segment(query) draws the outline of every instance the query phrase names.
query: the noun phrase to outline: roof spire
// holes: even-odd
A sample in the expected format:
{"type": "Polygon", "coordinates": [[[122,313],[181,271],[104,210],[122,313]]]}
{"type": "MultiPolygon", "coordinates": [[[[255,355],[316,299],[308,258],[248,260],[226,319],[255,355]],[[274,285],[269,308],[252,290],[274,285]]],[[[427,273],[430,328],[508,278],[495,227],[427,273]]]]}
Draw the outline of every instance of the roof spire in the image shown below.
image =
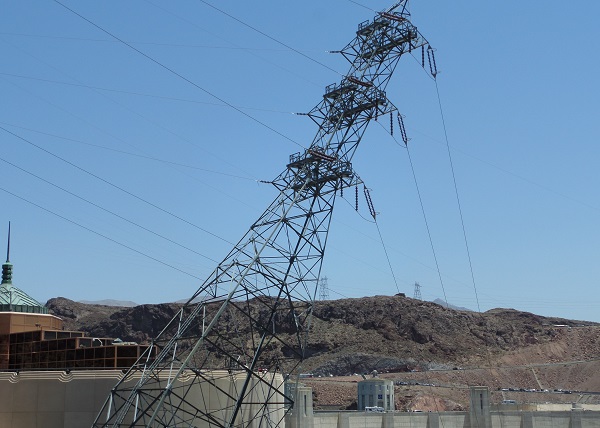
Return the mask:
{"type": "Polygon", "coordinates": [[[8,236],[7,253],[7,257],[6,262],[8,263],[10,262],[9,258],[10,250],[10,222],[9,220],[8,229],[8,236]]]}
{"type": "Polygon", "coordinates": [[[13,265],[9,262],[10,250],[10,220],[9,222],[8,236],[7,253],[7,258],[6,262],[2,266],[2,279],[1,284],[12,285],[12,269],[13,265]]]}

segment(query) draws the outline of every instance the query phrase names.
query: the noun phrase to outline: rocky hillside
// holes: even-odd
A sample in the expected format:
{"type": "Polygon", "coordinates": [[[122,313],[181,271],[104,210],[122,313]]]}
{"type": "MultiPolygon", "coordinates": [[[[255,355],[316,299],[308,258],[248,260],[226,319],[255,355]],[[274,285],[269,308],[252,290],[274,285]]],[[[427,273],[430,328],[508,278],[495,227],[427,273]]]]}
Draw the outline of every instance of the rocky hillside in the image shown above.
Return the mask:
{"type": "MultiPolygon", "coordinates": [[[[600,391],[599,367],[589,362],[600,356],[600,327],[594,323],[539,316],[510,309],[495,309],[481,314],[473,312],[448,309],[438,304],[399,296],[377,296],[364,298],[318,302],[315,308],[304,371],[313,373],[318,404],[351,407],[357,374],[370,373],[375,369],[384,376],[404,380],[413,390],[422,384],[451,386],[430,396],[419,394],[418,408],[430,402],[439,408],[439,400],[447,401],[445,408],[460,408],[466,405],[466,393],[461,388],[476,384],[488,385],[493,388],[534,389],[570,388],[600,391]],[[451,392],[453,387],[458,387],[460,391],[451,392]],[[446,399],[441,392],[448,392],[446,399]]],[[[175,303],[136,306],[132,308],[82,304],[63,298],[55,298],[46,303],[52,313],[63,318],[67,329],[81,330],[98,337],[118,337],[126,341],[145,342],[156,336],[182,305],[175,303]]],[[[397,406],[412,407],[404,402],[399,402],[397,406]]],[[[412,395],[404,393],[403,400],[412,395]]]]}

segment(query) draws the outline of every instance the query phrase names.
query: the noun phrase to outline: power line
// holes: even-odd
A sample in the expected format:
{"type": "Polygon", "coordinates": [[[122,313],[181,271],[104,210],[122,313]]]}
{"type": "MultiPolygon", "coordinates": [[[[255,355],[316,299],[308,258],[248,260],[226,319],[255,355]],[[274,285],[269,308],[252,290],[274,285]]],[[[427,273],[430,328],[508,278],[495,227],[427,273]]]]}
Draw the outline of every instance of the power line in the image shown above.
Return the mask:
{"type": "MultiPolygon", "coordinates": [[[[121,90],[112,88],[101,87],[83,84],[81,83],[74,83],[21,75],[10,73],[4,73],[0,72],[0,75],[30,80],[63,85],[90,89],[124,94],[161,99],[166,100],[214,106],[231,107],[226,104],[173,97],[130,91],[121,90]]],[[[289,114],[295,115],[296,113],[289,111],[243,106],[235,106],[240,109],[267,112],[289,114]]]]}
{"type": "Polygon", "coordinates": [[[218,8],[212,4],[204,0],[200,0],[201,2],[243,25],[279,44],[294,52],[315,63],[335,73],[340,76],[344,76],[345,75],[321,62],[309,56],[287,44],[275,38],[251,25],[232,15],[218,8]]]}
{"type": "Polygon", "coordinates": [[[85,230],[116,244],[152,260],[186,275],[198,280],[202,280],[202,278],[185,271],[161,260],[147,254],[128,245],[122,243],[101,233],[94,230],[79,223],[53,211],[16,194],[4,188],[0,187],[1,190],[12,196],[36,207],[59,218],[77,226],[85,230]]]}
{"type": "MultiPolygon", "coordinates": [[[[234,47],[240,47],[234,43],[225,39],[217,34],[207,30],[196,23],[185,17],[177,14],[170,10],[153,3],[148,0],[146,2],[158,9],[175,17],[193,26],[194,27],[206,32],[211,35],[233,45],[234,47]]],[[[252,50],[245,50],[246,52],[259,59],[292,75],[317,87],[321,87],[322,85],[311,80],[307,78],[304,74],[300,74],[288,68],[286,68],[259,55],[258,55],[252,50]]]]}
{"type": "Polygon", "coordinates": [[[449,143],[448,135],[442,105],[437,79],[435,79],[435,84],[441,119],[443,127],[447,150],[453,181],[459,214],[460,216],[461,223],[465,246],[467,254],[468,260],[475,296],[477,301],[478,311],[481,312],[473,268],[472,261],[470,254],[468,242],[460,200],[456,179],[449,143]]]}
{"type": "MultiPolygon", "coordinates": [[[[154,120],[150,119],[138,112],[126,106],[96,89],[91,89],[96,93],[122,108],[140,117],[155,126],[169,133],[195,147],[200,148],[204,151],[215,157],[221,161],[247,174],[251,175],[239,167],[230,163],[228,160],[224,159],[188,140],[188,139],[166,127],[154,120]]],[[[79,83],[83,83],[81,81],[62,70],[42,60],[36,56],[18,47],[10,44],[15,48],[47,66],[65,75],[79,83]]],[[[97,129],[98,129],[114,138],[143,152],[143,151],[118,137],[113,135],[108,132],[93,125],[97,129]]],[[[86,120],[81,118],[49,101],[45,100],[45,101],[58,108],[65,111],[83,121],[86,123],[91,124],[86,120]]],[[[36,95],[38,98],[45,99],[40,97],[36,95]]],[[[20,86],[11,83],[18,87],[20,86]]]]}
{"type": "Polygon", "coordinates": [[[412,173],[418,197],[424,221],[429,239],[430,244],[436,268],[444,297],[447,307],[448,305],[448,301],[443,280],[441,273],[437,256],[434,245],[425,210],[414,168],[414,167],[408,146],[406,146],[406,150],[411,168],[412,173]]]}
{"type": "MultiPolygon", "coordinates": [[[[67,113],[72,116],[108,135],[112,138],[114,138],[118,141],[131,146],[137,148],[121,138],[110,133],[80,117],[44,98],[32,93],[28,90],[21,87],[11,82],[11,84],[24,91],[29,93],[38,98],[41,99],[49,104],[62,111],[67,113]]],[[[245,202],[241,201],[233,196],[228,194],[217,188],[200,180],[196,177],[190,175],[178,170],[178,171],[195,180],[202,182],[207,186],[212,188],[218,192],[245,205],[250,206],[245,202]]],[[[188,141],[187,139],[167,129],[166,130],[184,141],[188,141]]],[[[219,156],[213,155],[218,159],[238,169],[239,168],[225,160],[222,160],[219,156]]],[[[160,128],[164,128],[161,125],[156,125],[160,128]]],[[[190,143],[196,147],[197,147],[194,143],[190,143]]],[[[211,155],[213,153],[207,152],[211,155]]],[[[255,182],[259,180],[254,179],[255,182]]],[[[149,122],[153,123],[152,121],[149,122]]],[[[244,172],[243,170],[240,171],[244,172]]]]}
{"type": "Polygon", "coordinates": [[[195,166],[153,157],[134,153],[109,147],[91,143],[76,139],[51,133],[50,133],[0,121],[0,124],[17,128],[67,141],[76,143],[113,152],[143,159],[151,160],[152,161],[196,170],[236,178],[252,181],[256,181],[256,179],[232,174],[230,174],[219,171],[207,169],[195,166]]]}
{"type": "Polygon", "coordinates": [[[187,224],[210,235],[231,245],[235,245],[233,243],[175,214],[117,185],[85,169],[54,153],[11,131],[0,125],[0,129],[26,143],[73,167],[98,180],[144,203],[162,212],[187,224]]]}
{"type": "MultiPolygon", "coordinates": [[[[156,46],[175,47],[193,48],[212,49],[237,50],[266,51],[288,51],[288,48],[284,49],[264,48],[237,46],[225,46],[203,45],[192,44],[170,43],[149,42],[139,41],[130,41],[126,41],[131,44],[156,46]]],[[[50,35],[32,34],[8,32],[0,32],[0,35],[16,36],[49,39],[68,40],[93,42],[118,43],[119,41],[107,39],[98,39],[67,36],[58,36],[50,35]]],[[[301,50],[307,52],[323,52],[319,50],[307,51],[309,50],[301,50]]]]}
{"type": "Polygon", "coordinates": [[[169,238],[143,226],[138,223],[124,217],[83,197],[72,192],[19,166],[1,157],[0,160],[13,167],[27,174],[76,198],[90,205],[124,221],[158,237],[180,247],[204,258],[212,262],[218,263],[219,262],[207,256],[177,242],[169,238]]]}
{"type": "Polygon", "coordinates": [[[162,68],[180,78],[208,95],[214,98],[255,122],[296,145],[306,150],[304,146],[270,126],[228,102],[211,92],[159,61],[133,46],[97,24],[57,0],[53,0],[58,4],[106,34],[112,37],[162,68]]]}

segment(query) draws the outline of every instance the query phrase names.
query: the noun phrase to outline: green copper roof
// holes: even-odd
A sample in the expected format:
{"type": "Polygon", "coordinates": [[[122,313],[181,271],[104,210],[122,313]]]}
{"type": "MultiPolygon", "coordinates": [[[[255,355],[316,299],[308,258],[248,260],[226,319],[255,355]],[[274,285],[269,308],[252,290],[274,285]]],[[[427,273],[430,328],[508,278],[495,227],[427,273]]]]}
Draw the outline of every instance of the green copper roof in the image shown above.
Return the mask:
{"type": "Polygon", "coordinates": [[[15,312],[38,313],[48,314],[48,309],[23,291],[12,285],[12,273],[13,265],[9,262],[10,246],[10,222],[9,225],[7,257],[6,261],[2,266],[2,280],[0,284],[0,312],[15,312]]]}
{"type": "Polygon", "coordinates": [[[44,314],[48,313],[48,309],[23,291],[9,284],[2,284],[0,287],[0,312],[8,312],[42,313],[44,314]]]}

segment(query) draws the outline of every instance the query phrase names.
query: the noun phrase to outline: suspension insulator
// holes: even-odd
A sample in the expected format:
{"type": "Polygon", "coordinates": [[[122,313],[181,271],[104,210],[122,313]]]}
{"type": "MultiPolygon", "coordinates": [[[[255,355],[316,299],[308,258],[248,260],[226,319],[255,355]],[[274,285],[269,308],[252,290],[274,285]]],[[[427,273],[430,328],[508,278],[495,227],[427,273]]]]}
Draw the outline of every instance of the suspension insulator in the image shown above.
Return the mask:
{"type": "Polygon", "coordinates": [[[364,185],[363,189],[365,197],[366,202],[370,213],[374,220],[376,220],[376,213],[374,209],[374,207],[370,194],[369,190],[364,185]]]}
{"type": "Polygon", "coordinates": [[[358,190],[358,186],[355,186],[355,209],[357,212],[359,208],[358,204],[358,200],[359,196],[358,197],[359,192],[358,190]]]}
{"type": "Polygon", "coordinates": [[[393,114],[394,113],[390,112],[390,133],[392,137],[394,132],[393,121],[393,114]]]}
{"type": "Polygon", "coordinates": [[[430,46],[428,46],[427,51],[428,58],[431,75],[435,78],[438,73],[433,48],[430,46]]]}
{"type": "Polygon", "coordinates": [[[404,142],[406,146],[408,142],[408,139],[405,128],[402,115],[399,112],[397,116],[398,123],[400,130],[403,142],[404,142]]]}
{"type": "Polygon", "coordinates": [[[340,197],[343,197],[343,184],[344,183],[340,182],[340,197]]]}
{"type": "Polygon", "coordinates": [[[422,68],[425,68],[425,49],[423,44],[421,47],[422,64],[422,68]]]}

